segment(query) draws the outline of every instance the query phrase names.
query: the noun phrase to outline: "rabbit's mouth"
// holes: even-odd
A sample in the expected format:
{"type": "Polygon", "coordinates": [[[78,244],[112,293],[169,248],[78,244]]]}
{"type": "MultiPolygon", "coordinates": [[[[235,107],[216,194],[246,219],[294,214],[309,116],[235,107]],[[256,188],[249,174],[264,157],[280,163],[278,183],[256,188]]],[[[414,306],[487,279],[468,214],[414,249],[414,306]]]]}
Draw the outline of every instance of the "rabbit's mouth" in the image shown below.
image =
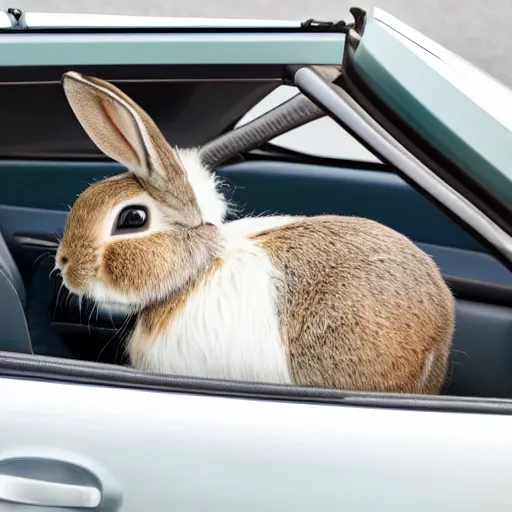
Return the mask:
{"type": "Polygon", "coordinates": [[[119,302],[109,301],[102,301],[98,303],[102,309],[108,310],[112,314],[130,314],[136,312],[139,308],[133,305],[119,302]]]}
{"type": "Polygon", "coordinates": [[[94,283],[89,290],[88,297],[103,308],[110,310],[114,313],[125,314],[131,314],[140,311],[143,307],[140,302],[134,297],[129,297],[113,290],[111,290],[99,283],[94,283]]]}

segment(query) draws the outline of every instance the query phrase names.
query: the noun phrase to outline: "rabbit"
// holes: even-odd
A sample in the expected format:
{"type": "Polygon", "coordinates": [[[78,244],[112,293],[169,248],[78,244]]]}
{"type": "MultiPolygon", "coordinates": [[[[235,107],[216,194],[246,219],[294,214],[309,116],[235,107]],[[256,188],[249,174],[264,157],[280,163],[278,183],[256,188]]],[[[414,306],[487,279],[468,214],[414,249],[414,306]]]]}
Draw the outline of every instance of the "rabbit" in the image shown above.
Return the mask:
{"type": "Polygon", "coordinates": [[[196,149],[172,148],[147,113],[123,92],[107,81],[70,71],[62,76],[63,89],[70,106],[86,133],[101,151],[127,168],[126,172],[95,182],[81,193],[72,207],[56,255],[56,267],[69,291],[109,306],[122,307],[138,316],[126,348],[131,366],[137,370],[180,376],[371,392],[441,394],[453,337],[455,309],[454,297],[433,260],[405,236],[375,221],[356,217],[331,215],[251,217],[225,222],[229,206],[219,190],[219,178],[202,164],[196,149]]]}

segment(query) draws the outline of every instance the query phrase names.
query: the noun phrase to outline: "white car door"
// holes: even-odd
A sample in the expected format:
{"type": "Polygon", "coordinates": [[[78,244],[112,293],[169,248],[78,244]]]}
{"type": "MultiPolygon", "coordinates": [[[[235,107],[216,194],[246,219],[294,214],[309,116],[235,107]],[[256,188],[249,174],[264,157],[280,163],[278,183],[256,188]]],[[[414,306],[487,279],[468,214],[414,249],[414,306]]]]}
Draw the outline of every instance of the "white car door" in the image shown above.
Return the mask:
{"type": "Polygon", "coordinates": [[[192,392],[166,392],[20,378],[0,378],[0,511],[60,510],[145,511],[276,511],[308,512],[312,510],[370,512],[381,510],[429,512],[437,510],[488,512],[512,509],[508,478],[512,470],[512,416],[494,414],[422,411],[337,404],[206,395],[192,392]]]}

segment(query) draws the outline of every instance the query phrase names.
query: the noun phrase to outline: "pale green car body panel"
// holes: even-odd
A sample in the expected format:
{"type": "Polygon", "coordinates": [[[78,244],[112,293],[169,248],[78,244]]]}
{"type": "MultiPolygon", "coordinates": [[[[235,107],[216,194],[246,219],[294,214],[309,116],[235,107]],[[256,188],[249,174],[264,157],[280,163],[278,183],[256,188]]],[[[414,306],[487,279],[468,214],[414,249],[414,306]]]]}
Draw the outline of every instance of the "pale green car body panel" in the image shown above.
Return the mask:
{"type": "MultiPolygon", "coordinates": [[[[470,98],[407,47],[384,25],[370,18],[364,30],[364,35],[355,51],[354,64],[357,73],[376,96],[424,139],[468,174],[504,205],[512,205],[512,132],[491,114],[470,98]]],[[[488,94],[492,94],[491,81],[488,94]]]]}
{"type": "Polygon", "coordinates": [[[0,40],[0,66],[35,66],[150,65],[185,65],[274,64],[300,64],[339,65],[342,61],[345,36],[339,33],[296,33],[189,33],[87,34],[28,34],[22,33],[4,34],[0,40]]]}

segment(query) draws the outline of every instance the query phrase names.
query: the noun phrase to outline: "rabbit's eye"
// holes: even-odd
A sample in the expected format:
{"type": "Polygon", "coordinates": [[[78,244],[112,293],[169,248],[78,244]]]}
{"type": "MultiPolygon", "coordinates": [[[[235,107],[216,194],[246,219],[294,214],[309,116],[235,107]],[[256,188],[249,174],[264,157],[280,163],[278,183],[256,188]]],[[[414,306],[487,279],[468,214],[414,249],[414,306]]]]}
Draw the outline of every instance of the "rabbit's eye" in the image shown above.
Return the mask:
{"type": "Polygon", "coordinates": [[[142,206],[128,206],[123,209],[118,216],[114,234],[120,232],[125,232],[129,230],[138,230],[146,226],[148,217],[148,213],[146,208],[142,206]]]}

